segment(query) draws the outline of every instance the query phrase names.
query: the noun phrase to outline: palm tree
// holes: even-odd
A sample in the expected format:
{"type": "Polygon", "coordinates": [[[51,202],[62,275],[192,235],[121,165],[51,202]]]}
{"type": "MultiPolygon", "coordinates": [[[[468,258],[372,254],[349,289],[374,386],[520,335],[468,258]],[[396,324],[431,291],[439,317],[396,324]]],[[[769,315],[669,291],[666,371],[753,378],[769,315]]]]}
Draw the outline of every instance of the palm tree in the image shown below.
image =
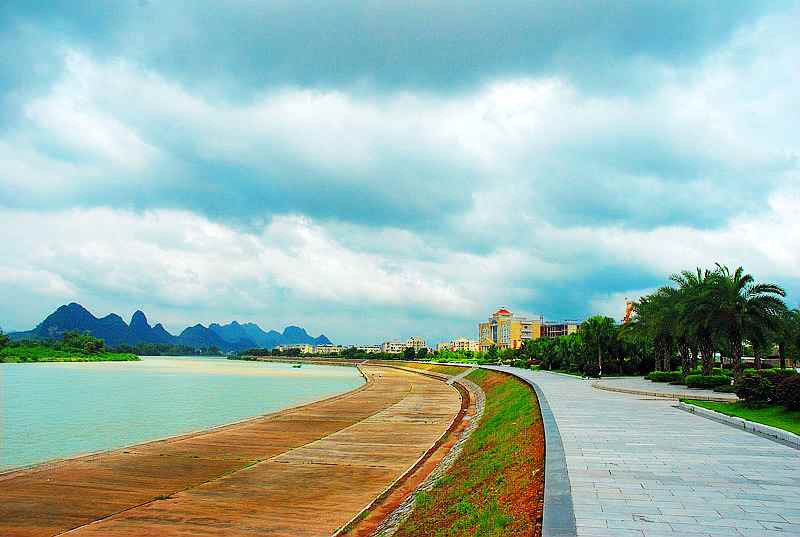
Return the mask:
{"type": "MultiPolygon", "coordinates": [[[[702,375],[711,375],[713,367],[714,348],[713,343],[713,333],[711,325],[711,318],[708,313],[708,309],[703,302],[704,292],[710,284],[712,273],[707,270],[703,271],[698,267],[695,272],[685,270],[678,274],[673,274],[670,279],[677,284],[682,295],[681,299],[679,324],[680,330],[691,342],[693,349],[699,349],[701,358],[702,375]]],[[[696,356],[695,350],[692,350],[692,357],[696,356]]]]}
{"type": "Polygon", "coordinates": [[[800,348],[800,309],[787,310],[782,316],[776,334],[781,369],[786,369],[786,363],[787,351],[791,348],[796,355],[800,348]]]}
{"type": "Polygon", "coordinates": [[[742,346],[745,338],[758,339],[765,337],[766,331],[777,329],[781,317],[787,309],[782,299],[786,292],[776,284],[768,283],[756,283],[752,275],[744,273],[743,268],[739,266],[733,274],[727,267],[717,263],[717,270],[710,275],[709,284],[698,299],[703,306],[703,314],[708,316],[711,328],[727,339],[736,373],[741,371],[742,346]]]}
{"type": "Polygon", "coordinates": [[[678,314],[676,310],[677,298],[676,289],[664,286],[656,292],[642,297],[633,306],[635,314],[633,318],[623,326],[622,332],[625,336],[633,339],[642,338],[652,342],[655,358],[655,369],[667,371],[671,368],[671,360],[676,344],[676,330],[678,314]]]}
{"type": "Polygon", "coordinates": [[[586,343],[597,350],[597,363],[599,371],[599,375],[602,376],[603,353],[609,349],[617,335],[617,329],[614,320],[608,317],[602,316],[595,316],[588,319],[581,324],[580,330],[586,343]]]}

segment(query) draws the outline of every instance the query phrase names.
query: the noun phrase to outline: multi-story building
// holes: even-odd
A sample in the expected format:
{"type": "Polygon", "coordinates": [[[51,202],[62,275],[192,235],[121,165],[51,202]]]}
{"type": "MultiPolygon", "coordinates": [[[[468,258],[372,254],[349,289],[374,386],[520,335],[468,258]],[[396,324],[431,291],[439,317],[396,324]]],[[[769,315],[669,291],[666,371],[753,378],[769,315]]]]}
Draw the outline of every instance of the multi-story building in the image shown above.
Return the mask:
{"type": "Polygon", "coordinates": [[[275,349],[282,352],[284,351],[297,349],[302,354],[309,354],[314,352],[314,346],[307,344],[293,344],[289,345],[285,345],[276,347],[275,349]]]}
{"type": "Polygon", "coordinates": [[[417,336],[413,336],[407,340],[405,344],[405,348],[413,348],[417,352],[423,348],[427,349],[427,345],[424,339],[417,336]]]}
{"type": "Polygon", "coordinates": [[[514,316],[509,310],[500,307],[485,323],[479,323],[479,349],[485,351],[494,346],[500,349],[513,349],[520,348],[526,340],[533,340],[543,337],[556,337],[571,334],[578,331],[579,322],[575,321],[554,322],[545,321],[541,315],[537,320],[514,316]]]}
{"type": "Polygon", "coordinates": [[[469,339],[465,337],[459,337],[449,342],[449,350],[456,352],[459,351],[478,351],[480,347],[479,341],[469,339]]]}
{"type": "Polygon", "coordinates": [[[450,350],[452,342],[438,342],[436,346],[436,350],[437,352],[446,351],[450,350]]]}
{"type": "Polygon", "coordinates": [[[397,341],[386,341],[381,346],[381,352],[386,353],[394,354],[398,354],[404,352],[406,345],[405,343],[397,341]]]}
{"type": "Polygon", "coordinates": [[[494,346],[500,349],[513,349],[520,348],[525,340],[531,340],[541,338],[541,327],[544,322],[542,317],[534,320],[521,317],[516,317],[508,310],[500,307],[485,323],[479,323],[479,349],[485,351],[494,346]]]}
{"type": "Polygon", "coordinates": [[[346,348],[340,345],[326,344],[321,345],[317,345],[314,349],[314,353],[322,355],[333,354],[339,354],[346,348]]]}
{"type": "Polygon", "coordinates": [[[365,346],[357,346],[356,349],[361,352],[372,354],[381,353],[383,348],[379,345],[367,345],[365,346]]]}
{"type": "Polygon", "coordinates": [[[556,337],[568,335],[578,331],[579,324],[577,321],[567,320],[562,322],[554,322],[548,321],[543,324],[541,328],[541,337],[556,337]]]}

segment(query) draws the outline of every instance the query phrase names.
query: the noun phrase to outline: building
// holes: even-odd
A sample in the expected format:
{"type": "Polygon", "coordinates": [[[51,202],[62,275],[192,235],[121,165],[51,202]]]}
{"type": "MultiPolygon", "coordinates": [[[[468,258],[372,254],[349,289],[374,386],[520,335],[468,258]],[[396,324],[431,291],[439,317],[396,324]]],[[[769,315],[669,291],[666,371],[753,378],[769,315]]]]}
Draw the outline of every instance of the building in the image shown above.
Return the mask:
{"type": "Polygon", "coordinates": [[[417,336],[413,336],[407,340],[405,344],[405,348],[413,348],[415,352],[419,352],[422,348],[427,349],[427,345],[424,339],[417,336]]]}
{"type": "Polygon", "coordinates": [[[406,347],[405,343],[397,341],[386,341],[381,346],[381,352],[386,353],[392,354],[396,354],[403,353],[406,347]]]}
{"type": "Polygon", "coordinates": [[[480,346],[479,341],[469,339],[465,337],[460,337],[455,339],[449,343],[451,351],[455,352],[462,351],[470,351],[474,352],[479,350],[480,346]]]}
{"type": "Polygon", "coordinates": [[[314,348],[314,353],[322,355],[339,354],[346,348],[340,345],[326,344],[322,344],[324,345],[319,345],[314,348]]]}
{"type": "Polygon", "coordinates": [[[579,323],[576,321],[567,320],[563,322],[556,322],[546,321],[541,328],[541,337],[558,337],[567,335],[578,332],[579,323]]]}
{"type": "Polygon", "coordinates": [[[451,343],[453,342],[438,342],[436,346],[436,351],[438,352],[445,351],[449,351],[451,348],[451,343]]]}
{"type": "Polygon", "coordinates": [[[299,350],[301,354],[309,354],[314,352],[314,346],[307,344],[290,344],[292,345],[279,346],[275,349],[281,352],[295,349],[299,350]]]}
{"type": "Polygon", "coordinates": [[[367,345],[365,346],[357,346],[356,349],[361,352],[369,354],[376,354],[382,352],[382,346],[378,345],[367,345]]]}
{"type": "Polygon", "coordinates": [[[520,348],[525,340],[531,340],[541,338],[541,327],[544,322],[542,317],[533,320],[522,317],[516,317],[508,310],[500,307],[485,323],[479,323],[479,344],[480,350],[485,351],[494,346],[500,349],[513,349],[520,348]]]}
{"type": "Polygon", "coordinates": [[[577,332],[579,323],[575,321],[553,322],[543,320],[545,319],[541,316],[537,319],[530,319],[523,317],[514,316],[508,309],[500,308],[485,323],[479,323],[479,349],[485,351],[494,346],[500,349],[516,349],[521,347],[526,340],[534,340],[543,337],[556,337],[577,332]]]}

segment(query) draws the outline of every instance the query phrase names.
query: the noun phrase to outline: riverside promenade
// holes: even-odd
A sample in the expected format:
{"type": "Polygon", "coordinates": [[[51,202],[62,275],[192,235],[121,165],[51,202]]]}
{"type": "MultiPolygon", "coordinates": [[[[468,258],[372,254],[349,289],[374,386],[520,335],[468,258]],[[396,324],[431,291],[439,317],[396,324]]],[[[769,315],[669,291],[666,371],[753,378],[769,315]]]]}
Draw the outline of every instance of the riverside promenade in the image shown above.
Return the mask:
{"type": "Polygon", "coordinates": [[[598,537],[697,537],[701,536],[750,537],[800,536],[800,451],[748,432],[694,415],[674,407],[676,402],[667,399],[605,391],[593,388],[590,381],[563,375],[512,368],[487,366],[531,380],[541,389],[554,415],[563,444],[578,535],[598,537]]]}
{"type": "Polygon", "coordinates": [[[328,536],[356,515],[418,461],[447,430],[462,407],[458,389],[438,379],[407,371],[377,366],[360,367],[368,382],[357,390],[322,401],[216,429],[77,458],[0,475],[0,536],[10,537],[62,535],[97,536],[269,535],[274,536],[328,536]]]}

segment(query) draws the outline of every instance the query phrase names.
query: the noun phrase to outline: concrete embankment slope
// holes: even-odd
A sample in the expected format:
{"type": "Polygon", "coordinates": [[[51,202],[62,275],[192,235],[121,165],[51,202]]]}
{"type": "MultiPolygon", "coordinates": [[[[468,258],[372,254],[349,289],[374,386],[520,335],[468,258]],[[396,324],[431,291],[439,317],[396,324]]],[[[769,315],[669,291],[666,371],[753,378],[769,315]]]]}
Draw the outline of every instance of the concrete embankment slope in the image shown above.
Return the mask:
{"type": "Polygon", "coordinates": [[[420,458],[446,431],[462,405],[458,391],[442,381],[406,371],[375,366],[361,367],[368,381],[361,389],[327,400],[218,429],[0,475],[0,536],[84,535],[113,536],[156,535],[328,535],[349,520],[420,458]]]}

